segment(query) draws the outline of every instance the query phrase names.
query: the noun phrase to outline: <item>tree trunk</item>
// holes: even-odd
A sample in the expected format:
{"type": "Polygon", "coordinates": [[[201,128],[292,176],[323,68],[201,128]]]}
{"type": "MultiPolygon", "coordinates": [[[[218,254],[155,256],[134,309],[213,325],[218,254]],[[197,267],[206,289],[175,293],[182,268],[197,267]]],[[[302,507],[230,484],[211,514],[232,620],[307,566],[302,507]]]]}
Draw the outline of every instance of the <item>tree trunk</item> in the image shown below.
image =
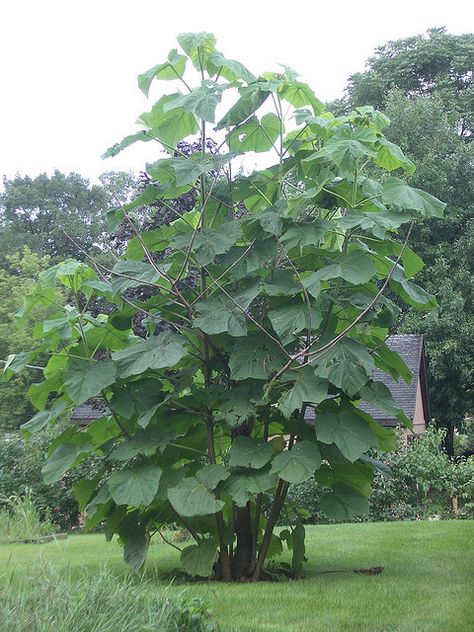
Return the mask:
{"type": "Polygon", "coordinates": [[[244,508],[237,507],[235,520],[236,548],[232,560],[231,569],[233,578],[239,580],[248,575],[249,569],[252,559],[252,534],[251,523],[250,502],[244,508]]]}

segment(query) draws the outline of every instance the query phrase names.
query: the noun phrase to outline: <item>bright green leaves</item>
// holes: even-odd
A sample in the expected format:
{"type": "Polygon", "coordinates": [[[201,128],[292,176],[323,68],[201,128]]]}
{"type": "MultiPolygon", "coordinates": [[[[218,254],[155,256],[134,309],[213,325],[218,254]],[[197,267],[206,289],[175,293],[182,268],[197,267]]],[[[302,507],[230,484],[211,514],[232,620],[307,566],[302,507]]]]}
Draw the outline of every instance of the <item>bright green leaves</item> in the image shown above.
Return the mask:
{"type": "Polygon", "coordinates": [[[414,172],[416,168],[414,164],[405,156],[400,148],[396,145],[387,140],[382,138],[379,142],[377,155],[374,159],[375,164],[388,171],[392,171],[398,168],[402,168],[410,174],[414,172]]]}
{"type": "Polygon", "coordinates": [[[233,440],[230,452],[229,466],[248,467],[255,469],[259,469],[268,463],[272,456],[273,452],[272,446],[269,443],[249,437],[239,436],[233,440]]]}
{"type": "Polygon", "coordinates": [[[225,58],[220,52],[210,53],[208,57],[206,66],[208,71],[211,76],[218,75],[223,77],[229,81],[243,80],[249,83],[255,80],[255,77],[244,65],[237,61],[225,58]]]}
{"type": "Polygon", "coordinates": [[[111,496],[117,505],[125,505],[133,507],[146,506],[152,502],[157,492],[162,470],[160,467],[153,465],[145,465],[121,470],[112,474],[107,483],[111,496]]]}
{"type": "Polygon", "coordinates": [[[150,112],[143,113],[139,118],[137,122],[146,126],[148,136],[156,139],[163,143],[166,149],[175,148],[178,142],[190,135],[197,133],[199,126],[198,122],[194,114],[179,107],[171,109],[168,106],[181,96],[178,92],[171,95],[167,95],[159,99],[155,104],[150,112]]]}
{"type": "Polygon", "coordinates": [[[373,157],[377,156],[377,152],[374,146],[377,138],[373,131],[367,128],[362,127],[354,130],[344,128],[336,132],[328,141],[323,148],[313,154],[304,161],[308,162],[317,159],[328,159],[343,170],[348,171],[353,169],[357,160],[365,156],[369,156],[373,157]]]}
{"type": "Polygon", "coordinates": [[[282,452],[275,457],[272,463],[271,473],[277,475],[282,479],[290,483],[300,483],[305,481],[311,477],[321,464],[321,455],[316,445],[308,441],[302,441],[296,443],[291,450],[287,450],[282,452]]]}
{"type": "Polygon", "coordinates": [[[216,513],[223,508],[224,502],[216,499],[206,486],[195,477],[184,478],[176,487],[168,489],[168,498],[174,510],[180,515],[184,517],[202,516],[216,513]]]}
{"type": "Polygon", "coordinates": [[[446,204],[422,190],[410,187],[406,182],[393,177],[385,179],[382,195],[382,201],[386,204],[390,205],[397,209],[403,209],[416,211],[426,218],[433,217],[442,218],[446,204]]]}
{"type": "Polygon", "coordinates": [[[148,96],[150,85],[154,79],[161,80],[170,80],[182,78],[185,72],[186,66],[186,57],[177,53],[178,50],[174,49],[168,54],[167,61],[161,64],[154,66],[144,73],[138,76],[138,85],[141,91],[147,96],[148,96]]]}
{"type": "Polygon", "coordinates": [[[175,108],[181,108],[186,112],[192,113],[203,120],[213,123],[215,119],[215,110],[221,99],[222,93],[225,87],[218,84],[210,80],[202,81],[201,87],[194,89],[191,93],[179,96],[174,100],[168,103],[164,107],[164,111],[166,112],[175,108]]]}
{"type": "Polygon", "coordinates": [[[142,373],[149,369],[161,369],[174,366],[187,354],[183,339],[180,335],[169,332],[164,332],[159,335],[140,341],[129,347],[113,354],[112,359],[116,363],[118,375],[123,378],[142,373]]]}
{"type": "Polygon", "coordinates": [[[375,368],[375,365],[372,357],[365,346],[359,342],[348,338],[344,338],[329,350],[323,353],[317,360],[317,364],[315,368],[315,374],[328,380],[337,387],[341,389],[350,396],[354,396],[367,382],[375,368]]]}
{"type": "Polygon", "coordinates": [[[375,435],[364,419],[359,416],[355,410],[349,409],[338,410],[333,407],[327,407],[322,409],[318,409],[316,413],[315,430],[318,441],[328,444],[334,443],[349,461],[354,462],[372,446],[376,444],[375,435]]]}
{"type": "Polygon", "coordinates": [[[311,367],[304,367],[298,372],[296,381],[292,387],[282,395],[278,403],[278,407],[287,418],[290,418],[294,411],[301,408],[304,403],[318,404],[324,400],[327,394],[328,388],[328,384],[326,381],[316,377],[311,367]]]}
{"type": "Polygon", "coordinates": [[[210,577],[213,565],[217,558],[217,543],[212,539],[201,539],[199,543],[188,546],[182,550],[180,559],[183,567],[187,573],[191,576],[210,577]]]}
{"type": "Polygon", "coordinates": [[[76,404],[80,404],[93,397],[98,395],[107,387],[114,383],[116,376],[116,365],[111,361],[92,362],[75,358],[71,358],[65,378],[65,391],[72,401],[76,404]]]}
{"type": "Polygon", "coordinates": [[[249,151],[262,152],[270,150],[281,132],[281,123],[279,118],[273,113],[267,113],[259,121],[256,115],[243,124],[235,128],[228,136],[228,144],[231,151],[239,152],[243,153],[249,151]]]}
{"type": "Polygon", "coordinates": [[[264,90],[257,88],[249,87],[240,89],[240,98],[226,114],[217,124],[215,130],[232,127],[246,121],[253,113],[257,111],[270,95],[270,91],[264,90]]]}
{"type": "Polygon", "coordinates": [[[315,95],[311,88],[307,84],[295,80],[291,81],[284,81],[278,89],[279,96],[296,108],[300,108],[306,106],[311,106],[313,111],[316,116],[322,113],[324,109],[324,105],[315,95]]]}
{"type": "Polygon", "coordinates": [[[198,70],[204,70],[211,55],[217,52],[215,48],[216,39],[213,34],[203,32],[198,33],[183,33],[177,36],[178,42],[183,50],[191,60],[194,66],[198,70]]]}

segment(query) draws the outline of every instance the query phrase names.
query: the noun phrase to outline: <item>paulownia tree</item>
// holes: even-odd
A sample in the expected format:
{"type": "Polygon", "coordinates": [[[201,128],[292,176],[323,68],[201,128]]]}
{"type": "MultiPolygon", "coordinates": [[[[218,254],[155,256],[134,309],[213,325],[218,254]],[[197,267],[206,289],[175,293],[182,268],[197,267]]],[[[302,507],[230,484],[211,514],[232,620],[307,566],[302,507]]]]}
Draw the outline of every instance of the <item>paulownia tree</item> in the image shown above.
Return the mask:
{"type": "MultiPolygon", "coordinates": [[[[341,521],[366,509],[376,462],[366,454],[372,447],[388,451],[395,446],[395,432],[380,426],[357,406],[365,401],[409,424],[384,385],[371,379],[375,367],[407,382],[412,376],[401,358],[384,343],[399,314],[398,300],[422,310],[431,310],[435,300],[411,280],[424,264],[407,245],[396,240],[396,230],[401,224],[443,214],[443,203],[391,173],[413,173],[414,165],[381,133],[390,121],[371,107],[363,107],[336,119],[290,69],[255,77],[245,66],[218,53],[212,34],[182,34],[177,39],[183,52],[171,51],[166,61],[139,76],[139,86],[146,95],[155,80],[170,80],[178,85],[138,119],[143,128],[106,152],[112,156],[136,141],[157,142],[169,155],[147,165],[148,185],[134,201],[111,213],[112,225],[125,220],[134,232],[124,255],[111,269],[90,259],[91,266],[70,259],[42,273],[37,289],[26,299],[22,319],[34,305],[52,301],[58,283],[70,297],[66,307],[36,328],[42,354],[50,353],[43,381],[30,387],[30,396],[39,411],[23,428],[28,433],[38,431],[89,398],[103,398],[105,414],[82,431],[72,425],[54,440],[43,474],[51,483],[92,453],[104,454],[117,465],[111,476],[80,481],[75,490],[90,527],[104,522],[108,539],[117,533],[124,546],[125,559],[137,569],[144,563],[150,536],[174,522],[187,528],[195,542],[182,550],[181,564],[190,575],[215,576],[225,581],[264,577],[264,563],[282,551],[283,544],[293,551],[290,572],[297,574],[305,557],[304,532],[296,509],[285,505],[288,486],[314,477],[328,490],[320,502],[325,513],[341,521]],[[139,232],[134,221],[135,208],[158,201],[176,215],[174,220],[152,231],[139,232]],[[252,152],[267,153],[274,165],[234,178],[230,166],[252,152]],[[199,153],[182,155],[177,143],[192,136],[201,138],[199,153]],[[195,208],[183,213],[173,200],[193,191],[195,208]],[[107,313],[93,315],[87,308],[97,296],[108,304],[107,313]],[[146,336],[134,335],[133,322],[140,315],[146,336]],[[216,114],[224,97],[236,101],[224,114],[216,114]],[[218,147],[205,142],[211,127],[222,142],[218,147]],[[281,515],[293,526],[274,533],[281,515]],[[304,420],[308,405],[315,409],[315,421],[304,420]],[[132,292],[146,285],[148,293],[132,292]]],[[[16,371],[33,360],[34,353],[11,357],[6,372],[16,371]]]]}

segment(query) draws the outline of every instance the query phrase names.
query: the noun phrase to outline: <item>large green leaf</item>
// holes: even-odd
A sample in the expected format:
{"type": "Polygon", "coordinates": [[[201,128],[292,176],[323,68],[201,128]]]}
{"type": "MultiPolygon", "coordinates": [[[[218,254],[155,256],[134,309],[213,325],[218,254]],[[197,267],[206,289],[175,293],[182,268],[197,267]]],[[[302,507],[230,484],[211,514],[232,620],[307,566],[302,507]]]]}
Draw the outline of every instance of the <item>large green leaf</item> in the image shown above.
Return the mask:
{"type": "Polygon", "coordinates": [[[343,410],[339,412],[316,411],[315,430],[317,439],[323,443],[329,444],[334,443],[349,461],[354,462],[372,446],[376,445],[376,438],[374,433],[367,423],[358,415],[349,410],[343,410]]]}
{"type": "Polygon", "coordinates": [[[248,378],[259,379],[265,380],[275,370],[280,368],[286,363],[286,358],[276,345],[261,334],[249,335],[236,343],[231,352],[229,362],[232,380],[244,380],[248,378]]]}
{"type": "Polygon", "coordinates": [[[124,544],[124,561],[137,571],[142,567],[145,561],[149,545],[150,537],[142,524],[136,524],[131,520],[126,520],[120,526],[119,532],[121,540],[124,544]]]}
{"type": "Polygon", "coordinates": [[[201,539],[199,543],[188,546],[182,550],[180,559],[182,565],[187,573],[192,576],[208,577],[211,575],[213,565],[217,558],[217,545],[214,539],[201,539]]]}
{"type": "Polygon", "coordinates": [[[180,249],[185,249],[190,247],[195,254],[196,259],[199,264],[206,266],[213,262],[216,256],[228,252],[238,238],[241,234],[241,228],[237,222],[230,222],[216,229],[206,228],[199,230],[193,240],[192,234],[179,235],[170,241],[170,246],[180,249]]]}
{"type": "Polygon", "coordinates": [[[240,124],[252,115],[266,100],[270,96],[270,92],[257,88],[249,87],[240,89],[240,98],[234,105],[217,124],[215,129],[218,130],[240,124]]]}
{"type": "Polygon", "coordinates": [[[351,487],[357,490],[357,492],[367,497],[371,495],[372,491],[373,475],[374,468],[372,464],[359,460],[353,463],[339,463],[335,462],[323,465],[318,471],[315,476],[318,483],[324,487],[330,487],[337,483],[342,483],[351,487]]]}
{"type": "Polygon", "coordinates": [[[218,74],[228,80],[228,81],[243,80],[249,83],[255,80],[255,77],[244,65],[237,61],[225,58],[220,52],[210,53],[208,57],[206,66],[208,71],[211,76],[218,74]]]}
{"type": "Polygon", "coordinates": [[[210,334],[228,333],[230,335],[235,337],[244,336],[247,332],[247,322],[246,317],[242,310],[247,310],[252,301],[259,294],[259,288],[256,283],[248,288],[239,292],[231,294],[233,299],[242,309],[238,309],[234,303],[227,297],[223,296],[215,297],[211,297],[196,304],[198,315],[194,320],[194,326],[199,328],[204,332],[210,334]]]}
{"type": "Polygon", "coordinates": [[[316,445],[308,441],[302,441],[296,443],[291,450],[286,450],[278,454],[273,460],[272,465],[271,473],[277,475],[282,479],[290,483],[300,483],[308,480],[321,465],[321,455],[316,445]]]}
{"type": "Polygon", "coordinates": [[[209,490],[214,490],[220,482],[224,481],[229,477],[230,473],[222,464],[210,464],[196,472],[195,477],[201,483],[209,490]]]}
{"type": "Polygon", "coordinates": [[[186,517],[200,516],[214,514],[221,510],[224,505],[223,501],[217,500],[213,494],[208,490],[206,486],[195,477],[187,477],[180,482],[177,486],[168,489],[168,498],[175,511],[181,516],[186,517]]]}
{"type": "Polygon", "coordinates": [[[112,359],[117,365],[117,371],[119,376],[123,378],[142,373],[148,369],[155,369],[168,368],[177,364],[187,353],[184,343],[184,339],[180,335],[167,331],[137,343],[127,348],[112,354],[112,359]]]}
{"type": "Polygon", "coordinates": [[[177,40],[183,50],[189,57],[197,70],[204,70],[210,56],[216,52],[215,45],[216,40],[213,34],[205,32],[201,32],[197,33],[182,33],[178,35],[177,40]]]}
{"type": "Polygon", "coordinates": [[[202,82],[201,86],[193,90],[191,93],[179,96],[173,101],[167,103],[164,107],[165,112],[175,108],[182,108],[187,112],[191,112],[203,120],[213,123],[215,118],[215,110],[220,101],[224,87],[212,81],[207,80],[202,82]]]}
{"type": "Polygon", "coordinates": [[[404,274],[400,268],[396,268],[390,281],[390,287],[409,305],[420,311],[431,311],[437,304],[435,296],[427,292],[421,287],[405,278],[404,274]]]}
{"type": "Polygon", "coordinates": [[[178,142],[188,136],[196,133],[199,128],[198,120],[194,114],[181,108],[174,108],[165,112],[164,107],[178,97],[179,93],[164,96],[157,101],[150,112],[146,112],[141,115],[137,122],[142,124],[149,129],[147,133],[149,138],[156,138],[164,144],[166,149],[175,148],[178,142]]]}
{"type": "Polygon", "coordinates": [[[335,263],[329,265],[317,271],[314,276],[322,280],[326,280],[340,277],[352,284],[359,285],[367,282],[372,279],[376,272],[372,261],[369,255],[359,250],[354,250],[340,256],[335,263]]]}
{"type": "Polygon", "coordinates": [[[348,395],[353,396],[365,385],[375,368],[375,365],[372,357],[364,345],[354,340],[347,338],[343,338],[331,349],[321,355],[317,360],[315,368],[315,375],[326,378],[337,387],[345,391],[348,395]]]}
{"type": "Polygon", "coordinates": [[[107,150],[100,158],[104,159],[115,156],[123,150],[138,141],[147,142],[153,140],[153,136],[149,135],[147,131],[143,130],[136,133],[127,136],[123,138],[120,142],[115,144],[109,148],[107,150]]]}
{"type": "Polygon", "coordinates": [[[324,110],[324,105],[315,95],[311,88],[305,83],[294,80],[290,81],[286,81],[279,86],[278,91],[280,97],[288,102],[296,108],[300,108],[307,105],[311,106],[315,115],[321,114],[324,110]]]}
{"type": "Polygon", "coordinates": [[[239,468],[233,471],[230,476],[223,484],[222,491],[230,495],[233,501],[240,507],[244,507],[255,494],[267,492],[274,489],[277,483],[277,476],[270,474],[270,469],[268,465],[258,470],[239,468]]]}
{"type": "Polygon", "coordinates": [[[107,482],[110,493],[114,501],[119,505],[125,505],[135,507],[151,504],[157,492],[162,470],[160,467],[153,465],[146,465],[127,468],[113,473],[107,482]]]}
{"type": "Polygon", "coordinates": [[[238,436],[232,442],[229,458],[229,466],[248,467],[258,469],[267,464],[273,455],[273,450],[270,443],[250,437],[238,436]]]}
{"type": "Polygon", "coordinates": [[[374,159],[374,162],[379,166],[388,171],[392,171],[398,168],[401,168],[411,174],[415,171],[416,167],[403,153],[401,149],[396,145],[385,139],[380,139],[377,151],[377,155],[374,159]]]}
{"type": "Polygon", "coordinates": [[[278,335],[283,345],[285,345],[294,340],[297,334],[308,328],[314,331],[318,327],[322,320],[322,314],[315,306],[311,306],[310,311],[306,302],[299,300],[298,302],[280,306],[270,311],[268,315],[273,328],[278,335]]]}
{"type": "Polygon", "coordinates": [[[281,241],[286,251],[288,252],[293,248],[297,247],[302,248],[305,246],[318,246],[321,240],[331,227],[331,222],[321,219],[317,219],[310,223],[306,222],[300,223],[290,226],[281,237],[281,241]]]}
{"type": "Polygon", "coordinates": [[[321,510],[333,519],[341,522],[346,521],[355,516],[368,513],[368,501],[367,497],[359,493],[353,488],[343,484],[335,484],[331,493],[323,494],[320,501],[321,510]]]}
{"type": "Polygon", "coordinates": [[[228,139],[229,149],[233,152],[245,152],[249,151],[262,152],[267,151],[272,148],[273,144],[279,136],[281,127],[280,120],[274,113],[267,113],[259,120],[255,115],[245,123],[237,127],[229,134],[228,139]]]}
{"type": "Polygon", "coordinates": [[[67,394],[75,404],[80,404],[91,398],[100,394],[105,388],[114,383],[116,376],[116,367],[114,363],[108,360],[92,362],[71,357],[65,377],[65,389],[67,394]]]}
{"type": "Polygon", "coordinates": [[[395,417],[402,423],[409,426],[412,424],[401,408],[397,406],[390,390],[383,382],[377,381],[372,381],[361,389],[360,394],[362,400],[371,404],[377,408],[380,411],[390,416],[395,417]]]}
{"type": "Polygon", "coordinates": [[[315,376],[314,371],[311,367],[305,367],[298,372],[296,380],[292,388],[283,393],[278,403],[278,407],[287,418],[290,418],[292,414],[296,409],[300,409],[304,403],[318,404],[325,399],[328,391],[328,385],[327,381],[315,376]]]}
{"type": "Polygon", "coordinates": [[[367,128],[359,128],[354,130],[342,130],[329,139],[324,147],[305,159],[305,161],[313,161],[316,159],[328,158],[343,170],[350,170],[354,169],[356,160],[365,156],[377,157],[377,152],[373,146],[377,138],[373,132],[367,128]]]}
{"type": "Polygon", "coordinates": [[[416,211],[420,212],[423,217],[443,217],[444,209],[447,205],[428,193],[419,189],[410,187],[406,182],[396,178],[391,177],[386,179],[383,186],[382,199],[384,203],[389,204],[396,208],[416,211]]]}
{"type": "MultiPolygon", "coordinates": [[[[67,470],[76,465],[84,458],[94,450],[94,447],[88,442],[79,444],[75,443],[63,443],[56,448],[49,458],[46,464],[43,466],[42,471],[44,482],[49,485],[60,480],[67,470]]],[[[87,437],[84,436],[84,440],[87,441],[87,437]]]]}
{"type": "Polygon", "coordinates": [[[138,76],[138,85],[141,91],[148,97],[149,89],[151,84],[154,79],[163,80],[173,80],[178,78],[182,78],[185,72],[186,64],[186,57],[177,53],[177,49],[172,49],[168,55],[167,61],[151,68],[138,76]]]}

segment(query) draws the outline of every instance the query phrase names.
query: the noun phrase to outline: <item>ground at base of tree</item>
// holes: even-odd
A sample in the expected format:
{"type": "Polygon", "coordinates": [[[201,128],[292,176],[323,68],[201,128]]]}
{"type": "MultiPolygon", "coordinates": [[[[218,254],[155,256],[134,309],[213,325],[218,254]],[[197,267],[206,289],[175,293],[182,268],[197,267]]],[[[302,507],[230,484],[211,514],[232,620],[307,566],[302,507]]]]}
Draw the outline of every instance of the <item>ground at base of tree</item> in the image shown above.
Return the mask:
{"type": "MultiPolygon", "coordinates": [[[[168,590],[204,597],[211,606],[223,632],[468,632],[474,628],[474,521],[422,521],[416,522],[347,524],[307,527],[307,562],[304,566],[305,578],[297,581],[231,584],[212,582],[186,582],[180,575],[168,590]],[[377,575],[354,574],[353,569],[384,566],[383,572],[377,575]]],[[[0,545],[0,575],[5,572],[18,578],[25,577],[32,569],[46,562],[59,569],[68,568],[73,578],[95,573],[104,565],[118,576],[129,575],[131,571],[121,559],[121,549],[116,542],[107,543],[102,535],[77,535],[61,541],[40,545],[0,545]]],[[[179,564],[178,552],[161,543],[151,547],[144,576],[156,580],[160,593],[170,582],[179,564]]]]}

